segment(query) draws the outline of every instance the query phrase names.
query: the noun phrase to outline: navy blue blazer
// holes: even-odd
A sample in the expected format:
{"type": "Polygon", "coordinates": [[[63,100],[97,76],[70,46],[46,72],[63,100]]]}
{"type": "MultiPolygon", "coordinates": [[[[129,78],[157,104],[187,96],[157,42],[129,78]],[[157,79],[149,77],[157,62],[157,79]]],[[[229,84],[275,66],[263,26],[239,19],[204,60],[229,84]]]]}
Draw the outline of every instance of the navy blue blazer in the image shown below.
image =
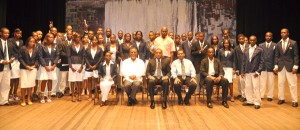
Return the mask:
{"type": "Polygon", "coordinates": [[[26,66],[34,66],[38,67],[39,55],[39,51],[37,47],[33,48],[32,54],[31,58],[29,52],[30,51],[28,51],[26,46],[22,46],[20,49],[19,55],[18,59],[20,63],[20,69],[26,69],[26,66]]]}
{"type": "Polygon", "coordinates": [[[136,42],[138,42],[134,40],[132,43],[133,46],[137,47],[138,51],[139,59],[143,60],[145,62],[147,51],[146,46],[146,42],[143,40],[140,41],[140,44],[138,48],[136,42]]]}
{"type": "MultiPolygon", "coordinates": [[[[11,43],[10,42],[12,41],[7,40],[7,44],[8,50],[9,58],[12,58],[13,54],[13,47],[11,43]]],[[[0,38],[0,61],[3,60],[4,60],[4,55],[3,48],[5,47],[2,46],[2,42],[0,38]]],[[[4,68],[4,64],[0,64],[0,72],[2,72],[4,68]]],[[[11,64],[9,64],[9,68],[11,69],[11,64]]]]}
{"type": "Polygon", "coordinates": [[[218,53],[218,58],[220,59],[220,63],[221,62],[223,67],[228,67],[235,68],[234,57],[234,50],[232,49],[230,49],[230,52],[226,55],[228,56],[225,56],[225,52],[224,48],[223,48],[219,50],[218,53]]]}
{"type": "Polygon", "coordinates": [[[84,64],[85,63],[84,58],[85,49],[83,45],[81,43],[80,45],[78,53],[77,52],[75,47],[75,43],[72,43],[69,47],[69,51],[67,51],[68,55],[68,58],[69,68],[73,67],[72,66],[72,64],[81,64],[82,68],[84,64]]]}
{"type": "Polygon", "coordinates": [[[185,53],[185,58],[190,60],[193,61],[192,50],[192,43],[197,41],[193,40],[192,41],[191,45],[190,46],[188,42],[190,41],[187,40],[183,42],[181,46],[185,53]]]}
{"type": "Polygon", "coordinates": [[[39,50],[39,57],[40,63],[43,67],[48,66],[49,66],[50,60],[51,62],[51,66],[58,63],[59,57],[59,52],[56,47],[55,45],[52,45],[51,49],[51,53],[50,54],[48,48],[44,43],[44,46],[43,44],[39,50]]]}
{"type": "MultiPolygon", "coordinates": [[[[243,59],[244,52],[242,52],[240,45],[237,45],[234,49],[234,54],[235,56],[234,57],[235,65],[233,69],[240,72],[241,70],[242,63],[243,59]]],[[[244,51],[250,46],[247,44],[245,46],[245,50],[244,51]]]]}
{"type": "Polygon", "coordinates": [[[254,51],[252,55],[251,61],[250,62],[249,53],[249,49],[250,47],[246,49],[245,50],[243,57],[242,65],[241,70],[241,74],[250,73],[254,73],[256,72],[261,73],[261,72],[263,69],[264,60],[263,55],[263,49],[257,46],[254,51]]]}
{"type": "Polygon", "coordinates": [[[85,59],[84,57],[86,64],[86,69],[84,70],[89,71],[93,71],[88,67],[93,66],[94,66],[94,65],[98,67],[99,62],[100,63],[103,56],[103,52],[101,48],[98,46],[97,45],[97,49],[94,59],[92,56],[91,51],[91,47],[87,48],[85,51],[85,59]]]}
{"type": "Polygon", "coordinates": [[[282,47],[282,43],[281,41],[277,43],[276,51],[275,56],[275,65],[278,65],[278,71],[280,71],[285,67],[288,72],[291,72],[293,68],[294,65],[298,65],[299,63],[299,59],[298,46],[297,42],[291,39],[289,39],[287,47],[285,52],[284,53],[282,47]]]}
{"type": "Polygon", "coordinates": [[[15,38],[11,38],[7,40],[10,40],[9,44],[10,43],[11,43],[13,47],[13,52],[12,56],[16,58],[16,60],[19,56],[19,53],[20,49],[24,44],[22,39],[19,40],[19,45],[17,45],[15,38]]]}
{"type": "MultiPolygon", "coordinates": [[[[114,84],[115,84],[119,83],[117,82],[118,68],[117,64],[112,62],[112,64],[110,66],[110,74],[113,80],[114,80],[114,84]]],[[[106,65],[105,61],[103,62],[101,62],[98,67],[98,71],[99,77],[100,79],[105,77],[106,75],[106,65]]]]}
{"type": "Polygon", "coordinates": [[[263,49],[264,53],[263,54],[264,62],[263,71],[273,72],[274,66],[275,55],[276,47],[276,43],[273,42],[271,43],[269,48],[266,47],[266,42],[264,42],[260,44],[259,47],[263,49]]]}
{"type": "Polygon", "coordinates": [[[201,48],[199,42],[200,41],[195,41],[197,42],[192,43],[192,51],[191,49],[193,58],[193,64],[195,68],[197,74],[201,73],[200,72],[200,65],[202,60],[207,57],[207,49],[211,47],[210,43],[206,42],[205,41],[203,47],[205,47],[204,51],[201,54],[199,51],[201,48]]]}

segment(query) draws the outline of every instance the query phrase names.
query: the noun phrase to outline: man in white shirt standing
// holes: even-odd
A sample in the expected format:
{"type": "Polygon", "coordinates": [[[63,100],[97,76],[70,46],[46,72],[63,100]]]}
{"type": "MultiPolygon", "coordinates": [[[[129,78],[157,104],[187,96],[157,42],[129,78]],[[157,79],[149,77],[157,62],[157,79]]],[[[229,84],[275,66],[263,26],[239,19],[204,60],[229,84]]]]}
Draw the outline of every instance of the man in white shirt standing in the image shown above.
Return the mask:
{"type": "Polygon", "coordinates": [[[174,39],[171,39],[168,35],[167,37],[168,33],[168,28],[166,27],[162,27],[161,30],[161,36],[157,37],[154,42],[154,48],[158,48],[162,50],[163,51],[162,55],[164,56],[162,57],[168,58],[170,61],[171,64],[173,60],[173,53],[175,50],[175,44],[173,40],[174,39]]]}
{"type": "Polygon", "coordinates": [[[145,75],[145,67],[144,63],[141,59],[137,58],[138,52],[138,51],[136,47],[132,47],[131,49],[130,47],[130,58],[127,59],[122,62],[121,67],[121,74],[124,78],[123,83],[123,87],[127,88],[126,89],[126,92],[128,96],[128,104],[126,105],[130,106],[135,105],[137,102],[136,98],[136,94],[138,90],[142,85],[143,76],[145,75]]]}
{"type": "Polygon", "coordinates": [[[282,29],[281,30],[281,35],[282,39],[278,42],[276,47],[277,49],[275,55],[275,63],[274,72],[279,74],[278,75],[278,97],[279,99],[278,104],[280,105],[284,103],[285,103],[284,90],[284,86],[286,78],[287,79],[289,86],[291,95],[292,103],[292,107],[298,107],[297,83],[297,72],[299,65],[299,58],[297,42],[289,38],[289,33],[288,29],[284,28],[282,29]]]}
{"type": "Polygon", "coordinates": [[[11,44],[7,43],[10,42],[7,40],[9,36],[9,29],[8,29],[4,27],[2,29],[1,27],[0,34],[1,37],[0,42],[0,104],[1,106],[5,105],[9,105],[8,98],[10,87],[11,65],[11,64],[14,60],[14,58],[11,58],[12,54],[12,48],[11,44]]]}

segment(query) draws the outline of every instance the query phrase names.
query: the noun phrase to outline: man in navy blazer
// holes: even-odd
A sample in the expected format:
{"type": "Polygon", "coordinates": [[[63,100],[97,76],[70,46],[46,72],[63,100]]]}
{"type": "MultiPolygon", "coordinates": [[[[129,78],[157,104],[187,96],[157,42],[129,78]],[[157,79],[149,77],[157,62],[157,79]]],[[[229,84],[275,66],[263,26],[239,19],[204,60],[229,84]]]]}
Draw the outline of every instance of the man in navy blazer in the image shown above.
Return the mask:
{"type": "Polygon", "coordinates": [[[244,78],[245,78],[245,94],[247,101],[243,103],[244,106],[248,106],[255,105],[255,109],[259,109],[261,104],[261,98],[259,88],[259,80],[260,74],[263,69],[264,60],[263,57],[263,49],[257,46],[256,44],[257,40],[256,36],[253,35],[249,37],[250,44],[249,48],[245,49],[245,51],[243,57],[242,65],[241,70],[241,77],[244,78]]]}
{"type": "Polygon", "coordinates": [[[267,101],[272,101],[273,97],[274,85],[274,74],[273,72],[275,55],[276,45],[276,43],[272,42],[273,35],[271,32],[267,32],[265,35],[265,39],[266,41],[260,44],[259,47],[263,49],[264,53],[263,54],[264,63],[263,67],[263,71],[261,72],[260,81],[260,89],[261,97],[263,100],[266,89],[266,87],[268,84],[268,88],[267,101]],[[267,85],[266,84],[267,82],[267,85]]]}
{"type": "Polygon", "coordinates": [[[186,55],[185,54],[185,58],[190,60],[193,61],[193,57],[191,52],[192,48],[192,43],[197,41],[193,40],[193,32],[189,31],[187,34],[188,36],[188,40],[186,40],[183,42],[182,43],[182,48],[184,51],[186,55]]]}
{"type": "Polygon", "coordinates": [[[2,29],[1,27],[0,34],[1,38],[0,39],[0,105],[9,105],[8,98],[10,87],[10,83],[11,67],[11,63],[14,62],[13,53],[13,48],[12,43],[8,43],[11,41],[7,40],[9,36],[9,29],[4,27],[2,29]]]}
{"type": "Polygon", "coordinates": [[[298,47],[297,42],[289,38],[289,30],[285,28],[284,28],[282,29],[281,30],[281,35],[282,39],[277,43],[277,49],[275,55],[275,63],[274,72],[279,74],[278,75],[278,97],[279,99],[278,104],[282,104],[285,103],[284,90],[284,86],[286,78],[288,81],[291,94],[292,104],[293,107],[298,107],[297,83],[297,78],[296,74],[298,69],[299,64],[299,60],[298,47]]]}

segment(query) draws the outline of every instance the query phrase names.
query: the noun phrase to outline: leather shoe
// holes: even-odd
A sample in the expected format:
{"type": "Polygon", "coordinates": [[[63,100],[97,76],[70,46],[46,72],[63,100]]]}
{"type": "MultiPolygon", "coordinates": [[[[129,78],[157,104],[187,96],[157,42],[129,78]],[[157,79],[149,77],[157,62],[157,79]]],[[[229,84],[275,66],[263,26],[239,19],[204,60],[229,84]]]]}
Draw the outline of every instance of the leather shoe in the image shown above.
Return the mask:
{"type": "Polygon", "coordinates": [[[272,101],[274,99],[270,98],[267,98],[267,101],[272,101]]]}
{"type": "Polygon", "coordinates": [[[178,103],[178,105],[183,105],[183,101],[181,100],[179,100],[178,103]]]}
{"type": "Polygon", "coordinates": [[[167,104],[168,103],[164,102],[162,104],[162,109],[166,109],[167,108],[167,104]]]}
{"type": "Polygon", "coordinates": [[[185,104],[185,105],[189,106],[190,104],[189,100],[187,99],[184,100],[185,104]]]}
{"type": "Polygon", "coordinates": [[[133,104],[130,97],[128,100],[127,106],[133,106],[133,104]]]}
{"type": "Polygon", "coordinates": [[[293,102],[292,105],[292,107],[298,107],[298,102],[293,102]]]}
{"type": "Polygon", "coordinates": [[[260,109],[260,105],[255,105],[254,108],[256,109],[260,109]]]}
{"type": "Polygon", "coordinates": [[[246,98],[242,97],[240,98],[240,102],[245,102],[246,100],[246,98]]]}
{"type": "Polygon", "coordinates": [[[222,104],[225,108],[229,108],[229,104],[228,106],[227,102],[222,102],[222,104]]]}
{"type": "Polygon", "coordinates": [[[213,106],[211,102],[210,102],[208,103],[207,104],[208,109],[209,108],[213,108],[213,106]]]}
{"type": "Polygon", "coordinates": [[[105,102],[102,101],[100,105],[100,107],[105,106],[105,102]]]}
{"type": "Polygon", "coordinates": [[[280,105],[286,102],[284,101],[286,100],[279,100],[278,103],[280,105]]]}
{"type": "Polygon", "coordinates": [[[239,95],[235,98],[238,99],[239,99],[243,96],[239,95]]]}
{"type": "Polygon", "coordinates": [[[153,109],[155,108],[155,103],[156,102],[152,101],[151,102],[150,108],[153,109]]]}
{"type": "Polygon", "coordinates": [[[246,102],[241,105],[245,106],[253,106],[255,104],[247,103],[246,102]]]}

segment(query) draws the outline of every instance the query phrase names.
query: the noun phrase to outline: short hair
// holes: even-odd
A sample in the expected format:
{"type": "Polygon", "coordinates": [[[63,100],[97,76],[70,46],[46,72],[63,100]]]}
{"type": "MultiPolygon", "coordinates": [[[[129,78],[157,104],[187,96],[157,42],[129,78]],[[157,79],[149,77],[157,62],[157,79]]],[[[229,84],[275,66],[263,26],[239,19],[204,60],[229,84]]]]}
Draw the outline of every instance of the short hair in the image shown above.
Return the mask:
{"type": "Polygon", "coordinates": [[[185,53],[183,49],[181,48],[176,52],[183,51],[181,52],[185,53]]]}
{"type": "Polygon", "coordinates": [[[244,34],[238,34],[237,38],[238,36],[238,38],[242,37],[246,37],[245,36],[244,34]]]}
{"type": "Polygon", "coordinates": [[[18,33],[23,31],[19,28],[16,28],[14,31],[14,33],[18,33]]]}
{"type": "Polygon", "coordinates": [[[2,27],[1,30],[1,32],[4,32],[4,30],[10,30],[8,28],[4,27],[2,27]]]}

